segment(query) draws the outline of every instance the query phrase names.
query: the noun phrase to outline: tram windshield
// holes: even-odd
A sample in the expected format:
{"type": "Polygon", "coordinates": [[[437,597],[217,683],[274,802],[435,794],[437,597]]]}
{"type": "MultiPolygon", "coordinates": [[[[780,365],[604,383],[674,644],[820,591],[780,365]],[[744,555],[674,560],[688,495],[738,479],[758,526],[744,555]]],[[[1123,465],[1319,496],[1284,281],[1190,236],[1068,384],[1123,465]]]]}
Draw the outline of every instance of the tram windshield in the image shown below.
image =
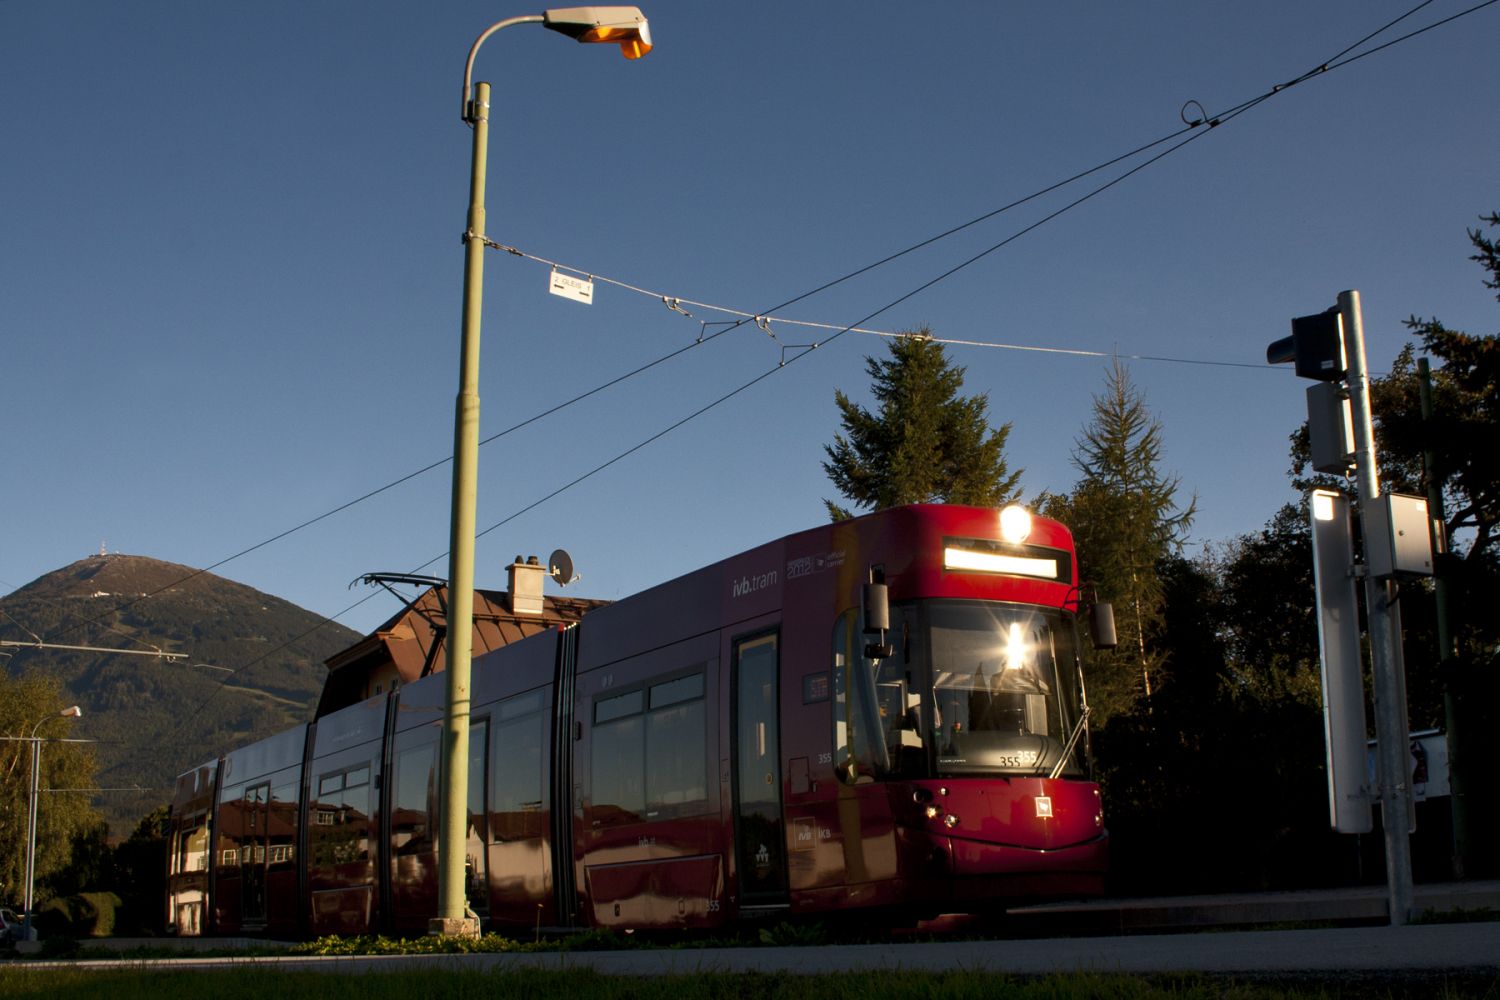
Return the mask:
{"type": "MultiPolygon", "coordinates": [[[[835,686],[838,759],[873,777],[938,777],[989,774],[1049,774],[1062,760],[1080,713],[1074,617],[1055,608],[976,601],[927,600],[892,605],[890,643],[895,655],[877,662],[858,655],[848,658],[864,668],[841,671],[835,686]]],[[[1083,771],[1077,745],[1060,768],[1064,774],[1083,771]]],[[[857,635],[851,627],[848,649],[858,650],[857,635]]]]}

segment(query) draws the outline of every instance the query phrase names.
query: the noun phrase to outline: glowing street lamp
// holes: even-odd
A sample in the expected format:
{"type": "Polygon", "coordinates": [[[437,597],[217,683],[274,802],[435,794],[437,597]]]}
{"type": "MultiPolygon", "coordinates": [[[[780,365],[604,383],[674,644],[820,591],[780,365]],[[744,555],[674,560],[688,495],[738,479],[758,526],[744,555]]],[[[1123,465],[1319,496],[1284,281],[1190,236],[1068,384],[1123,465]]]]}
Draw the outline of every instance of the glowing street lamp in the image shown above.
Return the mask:
{"type": "Polygon", "coordinates": [[[464,71],[462,117],[473,129],[470,199],[465,236],[465,265],[459,394],[456,403],[445,672],[446,680],[438,855],[439,877],[439,913],[429,924],[430,934],[478,934],[477,922],[465,913],[465,876],[473,579],[479,419],[478,383],[483,260],[486,245],[484,195],[486,179],[490,84],[473,82],[473,66],[480,46],[494,33],[517,24],[539,24],[582,42],[618,44],[627,59],[638,59],[652,49],[647,19],[636,6],[591,6],[559,9],[503,20],[486,29],[471,46],[464,71]]]}

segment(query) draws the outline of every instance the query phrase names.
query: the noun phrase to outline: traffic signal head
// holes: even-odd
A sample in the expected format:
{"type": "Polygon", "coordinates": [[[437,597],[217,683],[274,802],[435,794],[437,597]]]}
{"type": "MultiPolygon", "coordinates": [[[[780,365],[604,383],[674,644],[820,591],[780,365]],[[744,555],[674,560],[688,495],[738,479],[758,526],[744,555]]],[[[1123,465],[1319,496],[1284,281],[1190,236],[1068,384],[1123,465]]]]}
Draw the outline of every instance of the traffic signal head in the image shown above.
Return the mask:
{"type": "Polygon", "coordinates": [[[1292,336],[1271,343],[1266,349],[1267,362],[1272,364],[1292,362],[1299,377],[1328,382],[1343,380],[1346,375],[1347,363],[1344,345],[1342,316],[1336,307],[1322,313],[1292,319],[1292,336]]]}

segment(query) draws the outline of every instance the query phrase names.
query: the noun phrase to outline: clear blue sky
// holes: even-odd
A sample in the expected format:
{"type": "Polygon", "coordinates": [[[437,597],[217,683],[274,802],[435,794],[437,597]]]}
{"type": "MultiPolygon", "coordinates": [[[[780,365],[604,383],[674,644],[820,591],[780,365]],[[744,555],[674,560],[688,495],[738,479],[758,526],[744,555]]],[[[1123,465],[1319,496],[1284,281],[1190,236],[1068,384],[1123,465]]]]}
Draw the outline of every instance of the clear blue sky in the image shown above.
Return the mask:
{"type": "MultiPolygon", "coordinates": [[[[100,548],[204,567],[450,454],[470,133],[459,119],[462,61],[480,30],[523,9],[468,2],[96,2],[0,0],[0,346],[5,468],[0,496],[0,593],[100,548]]],[[[1399,2],[1138,3],[657,3],[646,4],[658,49],[637,63],[531,26],[496,35],[480,54],[477,77],[495,82],[488,236],[538,256],[656,293],[754,313],[1177,129],[1187,100],[1217,114],[1311,69],[1412,6],[1399,2]]],[[[1372,362],[1388,365],[1414,312],[1477,332],[1495,332],[1496,303],[1468,257],[1464,229],[1500,206],[1500,4],[1290,89],[864,325],[889,332],[925,323],[948,339],[1255,364],[1293,316],[1327,308],[1341,289],[1361,289],[1372,362]]],[[[499,587],[511,556],[569,548],[583,577],[570,593],[614,599],[823,518],[822,446],[836,432],[835,386],[865,398],[864,356],[886,350],[879,337],[848,334],[480,540],[478,581],[499,587]]],[[[785,320],[852,324],[1119,174],[1116,167],[782,311],[768,334],[749,325],[482,450],[479,525],[490,526],[779,363],[783,347],[832,336],[785,320]]],[[[487,255],[482,392],[485,437],[695,339],[712,309],[676,316],[654,298],[599,281],[591,307],[548,295],[546,266],[495,251],[487,255]]],[[[1303,416],[1303,385],[1284,370],[1131,361],[1131,373],[1165,428],[1165,465],[1200,502],[1193,547],[1258,529],[1288,498],[1286,438],[1303,416]]],[[[448,465],[216,570],[327,615],[367,594],[346,584],[367,570],[411,571],[447,549],[448,465]]],[[[1090,357],[953,346],[971,392],[987,392],[994,419],[1013,423],[1009,456],[1029,497],[1074,483],[1070,453],[1108,362],[1090,357]]],[[[1369,45],[1469,7],[1438,0],[1369,45]]],[[[382,594],[341,619],[365,631],[396,607],[382,594]]]]}

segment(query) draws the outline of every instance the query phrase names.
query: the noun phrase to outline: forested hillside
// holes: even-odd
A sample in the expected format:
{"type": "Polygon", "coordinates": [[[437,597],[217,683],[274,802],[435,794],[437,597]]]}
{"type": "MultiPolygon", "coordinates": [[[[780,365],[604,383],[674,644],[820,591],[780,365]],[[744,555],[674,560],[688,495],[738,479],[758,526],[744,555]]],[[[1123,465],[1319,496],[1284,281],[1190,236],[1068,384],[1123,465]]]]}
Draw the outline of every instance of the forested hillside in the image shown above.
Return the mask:
{"type": "Polygon", "coordinates": [[[185,659],[172,661],[132,655],[7,646],[6,670],[14,677],[41,673],[61,683],[68,704],[76,702],[84,711],[71,736],[99,740],[96,803],[115,835],[127,834],[141,815],[166,800],[174,775],[220,752],[308,720],[324,681],[323,659],[359,638],[355,632],[280,599],[210,573],[145,557],[112,554],[87,558],[46,575],[0,599],[0,640],[187,654],[185,659]]]}

